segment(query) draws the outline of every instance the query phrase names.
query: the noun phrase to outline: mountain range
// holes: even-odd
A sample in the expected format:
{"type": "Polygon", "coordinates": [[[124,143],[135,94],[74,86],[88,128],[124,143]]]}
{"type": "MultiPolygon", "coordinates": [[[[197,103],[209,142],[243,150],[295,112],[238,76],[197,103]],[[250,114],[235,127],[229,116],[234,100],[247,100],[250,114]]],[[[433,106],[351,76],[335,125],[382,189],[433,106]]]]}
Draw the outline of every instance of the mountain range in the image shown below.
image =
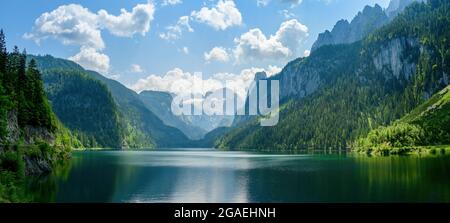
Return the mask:
{"type": "Polygon", "coordinates": [[[369,34],[386,24],[393,19],[409,5],[414,2],[423,2],[423,0],[392,0],[386,10],[384,10],[377,4],[374,6],[367,6],[352,19],[351,23],[344,19],[339,21],[338,21],[331,31],[326,31],[318,35],[318,38],[313,45],[311,51],[314,51],[321,47],[326,45],[347,44],[361,40],[369,34]]]}
{"type": "Polygon", "coordinates": [[[42,73],[46,91],[57,116],[61,119],[63,124],[80,136],[88,147],[127,148],[181,147],[189,146],[190,140],[179,129],[165,125],[144,103],[138,94],[115,80],[109,79],[96,72],[86,70],[74,62],[48,56],[29,56],[30,59],[34,59],[42,73]]]}
{"type": "Polygon", "coordinates": [[[241,124],[227,131],[225,135],[216,139],[216,146],[226,149],[250,149],[265,150],[269,149],[292,150],[311,148],[347,148],[356,140],[382,125],[387,125],[407,114],[449,84],[449,64],[450,54],[448,41],[450,18],[448,13],[450,5],[447,1],[432,0],[427,3],[415,3],[409,6],[388,23],[369,33],[362,40],[347,44],[330,44],[317,48],[309,57],[297,59],[291,62],[277,75],[270,78],[280,81],[281,96],[280,123],[273,127],[260,127],[258,117],[241,124]]]}
{"type": "Polygon", "coordinates": [[[378,5],[365,7],[350,23],[344,20],[338,21],[332,31],[320,34],[309,57],[299,58],[288,63],[280,73],[269,78],[264,72],[255,74],[255,80],[278,80],[280,84],[280,123],[273,127],[260,127],[258,116],[174,116],[170,110],[173,95],[165,92],[145,91],[137,93],[118,82],[93,71],[86,70],[74,62],[49,56],[28,56],[28,61],[34,60],[42,74],[45,90],[53,110],[58,118],[85,147],[120,148],[137,148],[211,146],[229,149],[271,149],[292,150],[308,148],[345,148],[378,127],[388,125],[407,114],[449,84],[448,55],[448,44],[446,40],[448,20],[447,10],[450,4],[445,1],[433,0],[427,3],[411,0],[393,1],[385,11],[378,5]]]}

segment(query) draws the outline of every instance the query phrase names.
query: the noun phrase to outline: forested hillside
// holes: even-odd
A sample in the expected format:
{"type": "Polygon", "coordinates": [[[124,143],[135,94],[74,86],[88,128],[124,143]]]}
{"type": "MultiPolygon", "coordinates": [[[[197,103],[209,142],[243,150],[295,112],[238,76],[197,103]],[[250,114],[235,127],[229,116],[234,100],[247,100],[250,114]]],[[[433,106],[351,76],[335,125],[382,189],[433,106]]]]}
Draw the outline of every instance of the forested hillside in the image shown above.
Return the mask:
{"type": "Polygon", "coordinates": [[[6,48],[5,35],[1,29],[0,34],[0,202],[11,201],[21,201],[26,200],[22,190],[24,175],[35,175],[50,172],[55,164],[69,157],[71,148],[82,146],[59,121],[54,114],[46,97],[40,73],[37,68],[35,60],[31,60],[27,63],[26,51],[20,52],[18,47],[14,47],[12,52],[8,53],[6,48]]]}
{"type": "Polygon", "coordinates": [[[32,56],[37,62],[39,69],[44,73],[44,81],[51,100],[57,114],[62,116],[61,120],[90,147],[127,148],[181,147],[189,145],[190,141],[180,130],[166,125],[153,113],[146,106],[141,100],[138,94],[114,80],[109,79],[96,72],[85,70],[77,64],[71,61],[48,56],[32,56]],[[73,104],[65,103],[66,100],[72,100],[73,104]],[[92,123],[93,119],[101,120],[92,123]],[[73,91],[74,87],[79,89],[73,91]]]}
{"type": "Polygon", "coordinates": [[[393,121],[399,119],[449,84],[449,67],[450,51],[448,38],[450,34],[450,2],[442,0],[432,0],[427,3],[414,3],[390,23],[377,30],[362,41],[347,45],[324,46],[312,53],[310,57],[296,60],[288,64],[279,75],[273,77],[280,81],[282,99],[287,102],[281,108],[280,124],[273,127],[260,127],[257,120],[242,124],[217,141],[217,145],[222,148],[294,150],[308,148],[346,148],[355,140],[381,125],[387,125],[393,121]]]}
{"type": "Polygon", "coordinates": [[[371,131],[368,136],[358,140],[352,148],[358,152],[381,154],[406,153],[417,151],[422,147],[427,146],[433,147],[450,145],[450,85],[436,94],[424,103],[419,106],[407,115],[389,126],[385,127],[383,126],[371,131]]]}

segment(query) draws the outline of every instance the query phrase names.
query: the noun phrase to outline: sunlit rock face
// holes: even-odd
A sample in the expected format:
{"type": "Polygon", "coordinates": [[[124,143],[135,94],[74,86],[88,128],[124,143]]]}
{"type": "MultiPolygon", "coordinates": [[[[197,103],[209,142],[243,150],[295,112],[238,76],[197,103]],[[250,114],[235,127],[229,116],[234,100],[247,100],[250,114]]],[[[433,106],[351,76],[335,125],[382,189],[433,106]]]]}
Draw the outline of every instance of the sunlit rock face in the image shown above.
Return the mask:
{"type": "Polygon", "coordinates": [[[399,38],[390,41],[383,45],[380,50],[378,54],[373,57],[373,62],[377,71],[387,75],[384,76],[394,75],[393,76],[398,79],[402,77],[409,79],[413,76],[416,71],[417,61],[408,60],[408,58],[404,56],[406,49],[419,50],[419,43],[418,39],[414,38],[399,38]]]}

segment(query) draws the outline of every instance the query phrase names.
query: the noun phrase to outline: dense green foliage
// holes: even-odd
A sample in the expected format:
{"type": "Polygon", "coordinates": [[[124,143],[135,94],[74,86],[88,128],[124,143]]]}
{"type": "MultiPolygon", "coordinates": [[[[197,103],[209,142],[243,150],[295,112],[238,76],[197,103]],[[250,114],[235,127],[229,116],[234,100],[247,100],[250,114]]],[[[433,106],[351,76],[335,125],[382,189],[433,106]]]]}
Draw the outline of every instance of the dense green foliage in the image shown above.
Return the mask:
{"type": "Polygon", "coordinates": [[[107,86],[118,105],[118,107],[122,114],[127,124],[130,133],[129,136],[133,138],[139,138],[143,140],[147,139],[146,142],[150,142],[161,148],[167,147],[171,148],[182,147],[190,147],[192,143],[179,129],[165,125],[145,104],[137,93],[129,89],[117,81],[106,78],[102,75],[96,72],[88,71],[88,74],[95,79],[99,80],[107,86]]]}
{"type": "Polygon", "coordinates": [[[61,121],[72,130],[74,134],[78,135],[87,147],[139,148],[170,147],[180,147],[191,146],[192,142],[179,130],[165,125],[142,101],[138,94],[114,80],[109,79],[96,72],[85,70],[77,64],[71,61],[56,58],[48,56],[29,56],[37,61],[39,69],[43,72],[45,85],[54,109],[61,121]],[[71,100],[71,104],[65,102],[71,100]]]}
{"type": "Polygon", "coordinates": [[[79,141],[61,124],[54,114],[47,99],[40,73],[37,68],[36,60],[27,60],[26,52],[20,53],[18,47],[14,47],[13,52],[7,53],[4,32],[0,30],[0,202],[19,202],[29,200],[25,194],[24,187],[24,175],[50,171],[54,164],[69,158],[71,148],[81,146],[79,141]]]}
{"type": "MultiPolygon", "coordinates": [[[[291,62],[284,70],[288,71],[305,70],[316,70],[322,82],[318,90],[311,95],[302,98],[292,97],[282,99],[287,101],[281,109],[280,122],[275,127],[261,127],[256,119],[238,126],[216,142],[218,147],[233,149],[254,149],[263,150],[267,149],[292,150],[311,148],[348,148],[352,142],[379,126],[387,125],[403,116],[425,101],[433,94],[447,85],[450,71],[448,64],[450,57],[448,36],[450,36],[450,2],[434,0],[427,4],[417,3],[408,8],[390,23],[378,30],[361,42],[348,45],[325,46],[312,53],[310,57],[291,62]],[[400,54],[400,60],[378,66],[374,61],[389,56],[389,54],[400,54]],[[333,55],[340,55],[340,59],[333,60],[333,55]],[[409,73],[406,67],[413,67],[413,72],[409,73]],[[401,67],[399,72],[395,73],[393,68],[401,67]]],[[[421,130],[402,125],[390,130],[396,137],[401,136],[406,130],[420,134],[421,130]]],[[[283,72],[275,78],[283,82],[283,72]]]]}
{"type": "Polygon", "coordinates": [[[39,68],[43,73],[43,79],[53,108],[58,117],[73,133],[82,143],[86,148],[154,148],[154,143],[152,137],[145,134],[130,123],[127,118],[127,114],[123,113],[116,98],[111,94],[110,87],[93,72],[84,70],[81,66],[71,61],[55,58],[46,54],[46,56],[29,56],[36,60],[39,68]]]}
{"type": "Polygon", "coordinates": [[[81,71],[71,70],[54,69],[52,70],[46,70],[43,74],[43,78],[46,84],[46,90],[54,111],[62,122],[79,138],[83,145],[87,147],[120,148],[122,144],[122,135],[118,111],[115,102],[106,87],[98,81],[92,79],[81,71]]]}
{"type": "Polygon", "coordinates": [[[410,148],[423,146],[450,145],[450,86],[438,93],[404,117],[387,127],[380,127],[370,132],[367,137],[363,137],[356,142],[353,149],[360,152],[372,152],[375,150],[383,149],[387,151],[397,148],[410,148]]]}

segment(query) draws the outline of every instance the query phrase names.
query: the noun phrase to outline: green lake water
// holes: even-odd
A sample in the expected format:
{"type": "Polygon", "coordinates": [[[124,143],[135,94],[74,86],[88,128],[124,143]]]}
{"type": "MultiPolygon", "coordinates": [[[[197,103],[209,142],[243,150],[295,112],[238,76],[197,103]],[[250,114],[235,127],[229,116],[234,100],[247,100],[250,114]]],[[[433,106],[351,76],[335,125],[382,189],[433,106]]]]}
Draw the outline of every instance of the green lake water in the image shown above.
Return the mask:
{"type": "Polygon", "coordinates": [[[36,201],[45,202],[450,202],[450,156],[421,157],[411,156],[372,157],[341,154],[305,154],[293,155],[241,152],[228,152],[209,150],[169,151],[118,151],[74,152],[71,163],[59,168],[50,176],[30,179],[27,184],[36,201]]]}

